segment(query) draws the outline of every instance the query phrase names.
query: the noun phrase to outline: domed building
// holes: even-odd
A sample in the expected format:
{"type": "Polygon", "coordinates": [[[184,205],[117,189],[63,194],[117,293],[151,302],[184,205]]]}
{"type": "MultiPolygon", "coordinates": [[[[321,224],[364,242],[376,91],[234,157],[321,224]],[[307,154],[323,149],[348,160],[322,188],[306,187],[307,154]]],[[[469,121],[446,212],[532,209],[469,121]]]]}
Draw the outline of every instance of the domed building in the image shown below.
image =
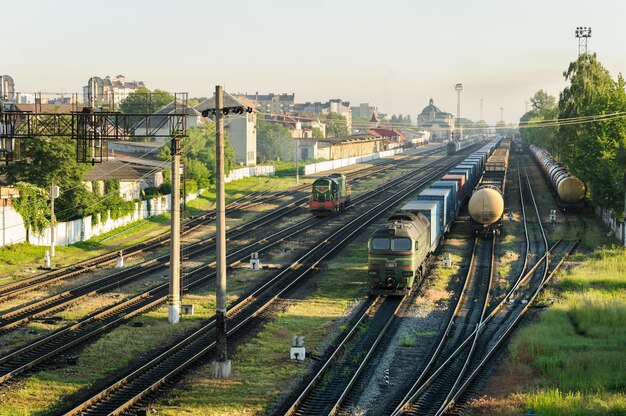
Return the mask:
{"type": "Polygon", "coordinates": [[[431,97],[428,104],[417,117],[417,123],[418,127],[431,133],[432,140],[451,140],[455,122],[455,117],[450,113],[444,112],[434,105],[434,101],[431,97]]]}

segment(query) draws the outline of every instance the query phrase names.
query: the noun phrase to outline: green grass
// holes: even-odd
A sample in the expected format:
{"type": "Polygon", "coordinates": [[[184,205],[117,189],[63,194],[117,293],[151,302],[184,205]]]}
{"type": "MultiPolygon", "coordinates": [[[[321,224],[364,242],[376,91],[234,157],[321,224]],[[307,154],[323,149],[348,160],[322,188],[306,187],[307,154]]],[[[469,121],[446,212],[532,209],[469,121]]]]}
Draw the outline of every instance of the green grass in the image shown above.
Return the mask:
{"type": "Polygon", "coordinates": [[[133,319],[129,322],[104,335],[81,351],[77,366],[66,366],[56,369],[46,369],[27,376],[23,382],[4,394],[0,403],[0,415],[31,414],[46,414],[60,405],[63,396],[73,393],[144,355],[153,348],[163,345],[183,330],[197,327],[201,322],[214,314],[214,296],[186,295],[183,302],[196,304],[194,316],[183,316],[180,323],[174,327],[167,322],[167,307],[165,306],[133,319]],[[139,321],[143,323],[143,327],[135,327],[130,324],[139,321]]]}
{"type": "Polygon", "coordinates": [[[527,403],[534,411],[543,415],[598,414],[626,414],[626,317],[626,251],[622,248],[598,249],[585,261],[563,274],[557,287],[552,288],[560,301],[541,314],[541,321],[537,324],[526,327],[517,335],[511,346],[512,359],[522,366],[529,368],[536,379],[537,390],[527,394],[527,403]]]}
{"type": "MultiPolygon", "coordinates": [[[[250,193],[260,191],[269,191],[278,192],[286,190],[296,186],[295,177],[289,177],[270,176],[266,177],[255,177],[245,178],[225,184],[225,200],[227,204],[250,193]]],[[[186,208],[189,215],[194,215],[215,209],[215,204],[216,196],[214,186],[210,190],[206,190],[194,200],[187,202],[186,208]]],[[[304,183],[313,181],[307,178],[301,178],[299,182],[304,183]]]]}
{"type": "Polygon", "coordinates": [[[184,415],[222,415],[226,414],[251,415],[267,411],[281,393],[306,370],[308,365],[289,361],[289,352],[292,335],[304,335],[307,351],[314,351],[324,342],[328,342],[329,336],[342,327],[336,321],[344,316],[349,306],[364,294],[368,285],[367,267],[363,260],[367,256],[366,242],[360,241],[348,246],[327,268],[320,270],[315,293],[304,300],[294,300],[292,305],[278,315],[251,341],[239,347],[233,359],[233,374],[228,381],[210,379],[210,369],[206,366],[197,370],[171,394],[157,403],[158,413],[164,415],[174,415],[184,411],[184,415]]]}
{"type": "MultiPolygon", "coordinates": [[[[56,246],[56,255],[53,259],[53,265],[68,265],[101,254],[111,251],[118,250],[164,232],[167,228],[169,223],[169,213],[147,219],[140,220],[98,236],[94,236],[89,240],[68,246],[56,246]]],[[[25,269],[34,269],[43,266],[43,259],[48,246],[38,246],[26,243],[22,243],[14,245],[0,247],[0,285],[14,279],[23,277],[25,269]]]]}

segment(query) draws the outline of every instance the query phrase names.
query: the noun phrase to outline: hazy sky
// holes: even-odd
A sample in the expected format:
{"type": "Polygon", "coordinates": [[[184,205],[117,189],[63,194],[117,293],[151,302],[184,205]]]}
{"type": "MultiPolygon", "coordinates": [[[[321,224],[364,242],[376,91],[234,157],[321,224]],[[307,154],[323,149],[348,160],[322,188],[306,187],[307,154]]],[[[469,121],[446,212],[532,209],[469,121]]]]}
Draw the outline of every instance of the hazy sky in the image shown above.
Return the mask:
{"type": "Polygon", "coordinates": [[[130,80],[143,80],[150,89],[159,88],[174,92],[189,92],[191,96],[211,96],[215,84],[223,84],[228,92],[295,93],[297,102],[342,98],[354,105],[364,101],[378,106],[381,112],[410,114],[415,117],[432,97],[441,109],[456,114],[455,83],[463,83],[461,115],[476,120],[480,118],[480,99],[484,98],[484,118],[490,122],[498,121],[503,106],[505,122],[517,121],[526,108],[524,102],[542,87],[555,96],[566,85],[561,74],[577,56],[578,43],[573,34],[576,26],[593,27],[589,47],[614,77],[626,68],[626,1],[483,0],[421,1],[262,0],[214,1],[109,0],[105,1],[67,0],[42,1],[28,0],[0,2],[3,42],[0,73],[13,76],[17,91],[81,92],[89,77],[123,74],[130,80]]]}

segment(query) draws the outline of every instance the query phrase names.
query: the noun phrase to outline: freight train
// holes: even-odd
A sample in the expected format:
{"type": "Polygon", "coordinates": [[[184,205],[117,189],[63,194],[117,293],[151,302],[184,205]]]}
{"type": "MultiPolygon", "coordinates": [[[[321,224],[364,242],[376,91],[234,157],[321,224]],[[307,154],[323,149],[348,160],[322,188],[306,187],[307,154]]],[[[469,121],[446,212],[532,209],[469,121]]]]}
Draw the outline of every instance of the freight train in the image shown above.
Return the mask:
{"type": "Polygon", "coordinates": [[[504,140],[489,158],[482,176],[468,203],[468,209],[471,220],[471,228],[473,236],[479,236],[486,238],[500,234],[502,223],[502,216],[504,212],[504,195],[510,148],[511,144],[510,140],[504,140]]]}
{"type": "Polygon", "coordinates": [[[309,209],[312,214],[319,217],[328,216],[334,213],[341,211],[350,205],[350,199],[351,193],[345,175],[339,173],[335,173],[315,180],[312,185],[312,190],[309,209]]]}
{"type": "Polygon", "coordinates": [[[447,155],[454,155],[465,149],[478,143],[482,140],[477,137],[468,138],[463,140],[455,140],[448,142],[447,147],[447,155]]]}
{"type": "Polygon", "coordinates": [[[372,284],[372,293],[380,295],[401,296],[409,293],[415,281],[424,277],[425,261],[436,249],[463,205],[469,198],[499,140],[495,140],[486,144],[425,189],[414,199],[406,203],[382,225],[375,230],[368,242],[368,271],[372,284]]]}
{"type": "Polygon", "coordinates": [[[563,165],[558,162],[546,151],[534,145],[530,145],[530,150],[540,167],[545,177],[549,183],[551,191],[556,198],[557,204],[562,211],[580,211],[585,205],[586,187],[583,181],[570,173],[563,165]]]}

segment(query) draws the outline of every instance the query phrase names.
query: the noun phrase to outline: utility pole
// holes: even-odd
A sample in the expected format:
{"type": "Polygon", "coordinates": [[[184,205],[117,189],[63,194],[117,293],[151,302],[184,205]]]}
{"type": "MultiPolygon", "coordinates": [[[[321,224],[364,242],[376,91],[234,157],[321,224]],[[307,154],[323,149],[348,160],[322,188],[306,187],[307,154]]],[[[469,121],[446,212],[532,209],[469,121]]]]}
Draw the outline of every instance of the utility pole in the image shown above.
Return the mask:
{"type": "Polygon", "coordinates": [[[296,139],[296,184],[299,184],[299,139],[296,139]]]}
{"type": "Polygon", "coordinates": [[[170,248],[170,278],[168,302],[168,320],[170,324],[177,324],[180,319],[180,220],[180,139],[176,136],[172,136],[171,141],[172,166],[171,173],[172,177],[171,198],[171,225],[170,248]]]}
{"type": "Polygon", "coordinates": [[[54,186],[54,182],[53,180],[50,187],[51,219],[51,227],[50,231],[51,239],[51,245],[50,256],[53,257],[55,256],[55,245],[56,241],[55,222],[55,211],[54,204],[55,198],[59,197],[59,186],[54,186]]]}
{"type": "Polygon", "coordinates": [[[484,120],[483,115],[483,98],[481,98],[480,101],[480,120],[484,120]]]}
{"type": "Polygon", "coordinates": [[[227,358],[226,306],[226,249],[225,226],[225,192],[224,169],[224,122],[223,87],[217,84],[215,91],[216,141],[216,196],[217,200],[216,213],[216,237],[217,257],[216,261],[217,275],[216,306],[216,329],[217,337],[215,359],[213,363],[213,374],[215,378],[224,379],[229,378],[231,371],[231,362],[227,358]]]}

